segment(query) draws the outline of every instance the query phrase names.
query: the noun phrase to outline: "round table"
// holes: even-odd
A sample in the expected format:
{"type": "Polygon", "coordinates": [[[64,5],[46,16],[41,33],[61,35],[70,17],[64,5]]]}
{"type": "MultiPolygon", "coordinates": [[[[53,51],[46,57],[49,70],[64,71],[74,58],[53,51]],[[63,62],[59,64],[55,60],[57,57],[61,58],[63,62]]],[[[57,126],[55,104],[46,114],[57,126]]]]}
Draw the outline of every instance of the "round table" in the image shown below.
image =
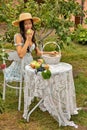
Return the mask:
{"type": "Polygon", "coordinates": [[[51,75],[50,79],[46,79],[44,80],[41,74],[41,72],[37,73],[36,75],[35,70],[36,69],[32,69],[28,64],[25,68],[25,72],[24,87],[24,112],[23,116],[26,120],[29,114],[29,107],[31,103],[31,101],[35,98],[33,97],[38,97],[43,100],[42,101],[41,103],[35,107],[39,106],[42,111],[46,111],[47,110],[54,118],[55,119],[59,122],[59,126],[68,126],[66,125],[77,127],[73,121],[70,121],[71,117],[71,115],[78,114],[77,110],[76,101],[75,89],[72,70],[72,65],[68,64],[69,63],[60,62],[59,64],[53,65],[49,65],[50,70],[52,75],[51,75]]]}

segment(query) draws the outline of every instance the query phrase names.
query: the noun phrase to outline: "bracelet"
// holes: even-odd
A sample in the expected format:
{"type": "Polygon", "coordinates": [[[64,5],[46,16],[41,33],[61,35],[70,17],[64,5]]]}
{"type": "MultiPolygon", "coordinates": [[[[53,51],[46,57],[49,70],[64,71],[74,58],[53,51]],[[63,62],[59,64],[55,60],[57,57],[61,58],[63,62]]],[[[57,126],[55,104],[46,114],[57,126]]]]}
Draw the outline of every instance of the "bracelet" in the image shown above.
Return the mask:
{"type": "Polygon", "coordinates": [[[16,43],[13,45],[18,46],[22,46],[24,44],[22,43],[16,44],[18,43],[16,43]]]}

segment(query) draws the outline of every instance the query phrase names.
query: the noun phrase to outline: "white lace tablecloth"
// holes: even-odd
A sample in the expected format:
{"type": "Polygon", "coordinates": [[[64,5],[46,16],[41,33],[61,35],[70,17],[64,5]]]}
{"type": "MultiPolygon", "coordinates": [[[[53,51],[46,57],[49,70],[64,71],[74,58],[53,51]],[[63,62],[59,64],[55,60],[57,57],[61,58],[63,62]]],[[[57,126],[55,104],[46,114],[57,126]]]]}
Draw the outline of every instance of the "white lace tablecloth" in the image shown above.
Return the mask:
{"type": "Polygon", "coordinates": [[[72,67],[71,65],[66,63],[60,62],[59,64],[55,65],[50,65],[50,69],[52,74],[51,78],[49,79],[44,80],[40,72],[36,74],[35,73],[35,69],[32,69],[28,64],[25,68],[25,74],[24,99],[24,112],[23,116],[26,120],[29,111],[29,107],[31,103],[31,102],[34,98],[35,97],[39,97],[43,99],[42,109],[40,105],[40,107],[43,111],[45,110],[46,110],[59,122],[59,126],[67,126],[67,125],[76,127],[77,129],[77,125],[75,125],[73,121],[70,121],[72,115],[78,114],[77,110],[76,101],[75,89],[74,84],[72,71],[72,67]],[[43,109],[44,107],[44,110],[43,109]]]}

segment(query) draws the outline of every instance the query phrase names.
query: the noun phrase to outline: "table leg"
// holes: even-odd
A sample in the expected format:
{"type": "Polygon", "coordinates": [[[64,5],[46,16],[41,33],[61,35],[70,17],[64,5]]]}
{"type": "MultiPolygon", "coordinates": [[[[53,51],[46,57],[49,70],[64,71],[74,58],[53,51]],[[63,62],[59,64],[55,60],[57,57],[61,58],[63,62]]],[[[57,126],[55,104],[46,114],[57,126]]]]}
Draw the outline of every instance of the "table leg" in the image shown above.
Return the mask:
{"type": "Polygon", "coordinates": [[[43,100],[42,98],[30,112],[29,110],[29,113],[27,115],[27,122],[29,122],[29,118],[32,113],[43,101],[43,100]]]}

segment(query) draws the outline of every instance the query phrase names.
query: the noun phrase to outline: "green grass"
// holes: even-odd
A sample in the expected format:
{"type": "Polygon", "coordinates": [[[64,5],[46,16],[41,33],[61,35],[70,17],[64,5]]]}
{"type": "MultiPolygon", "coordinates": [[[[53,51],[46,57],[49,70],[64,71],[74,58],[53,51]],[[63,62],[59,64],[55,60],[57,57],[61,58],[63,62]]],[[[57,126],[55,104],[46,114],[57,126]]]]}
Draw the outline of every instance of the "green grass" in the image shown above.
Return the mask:
{"type": "MultiPolygon", "coordinates": [[[[54,120],[52,116],[47,112],[43,112],[38,108],[32,113],[30,118],[30,122],[28,123],[22,118],[23,110],[23,96],[22,99],[22,108],[20,112],[17,111],[18,101],[18,99],[15,94],[15,91],[12,90],[8,88],[7,89],[6,97],[7,96],[5,103],[4,101],[4,106],[5,110],[4,113],[0,115],[0,130],[12,130],[10,129],[17,130],[75,130],[75,128],[67,126],[68,127],[59,127],[59,126],[58,122],[54,120]]],[[[76,93],[76,98],[77,106],[80,107],[87,107],[87,46],[83,46],[75,44],[71,44],[70,46],[65,46],[64,50],[63,48],[62,51],[62,57],[61,61],[64,62],[66,62],[72,64],[73,68],[74,81],[75,85],[76,93]]],[[[80,110],[78,115],[76,115],[72,116],[71,120],[72,120],[81,127],[82,130],[85,130],[85,127],[87,130],[87,111],[80,110]]],[[[1,72],[0,73],[0,90],[2,93],[2,90],[3,76],[1,72]]],[[[35,105],[37,101],[36,98],[33,103],[32,102],[31,107],[33,107],[34,103],[35,105]]],[[[9,48],[9,44],[8,47],[6,48],[9,48]]],[[[80,130],[80,128],[78,129],[80,130]]],[[[11,49],[11,46],[10,47],[11,49]]]]}

